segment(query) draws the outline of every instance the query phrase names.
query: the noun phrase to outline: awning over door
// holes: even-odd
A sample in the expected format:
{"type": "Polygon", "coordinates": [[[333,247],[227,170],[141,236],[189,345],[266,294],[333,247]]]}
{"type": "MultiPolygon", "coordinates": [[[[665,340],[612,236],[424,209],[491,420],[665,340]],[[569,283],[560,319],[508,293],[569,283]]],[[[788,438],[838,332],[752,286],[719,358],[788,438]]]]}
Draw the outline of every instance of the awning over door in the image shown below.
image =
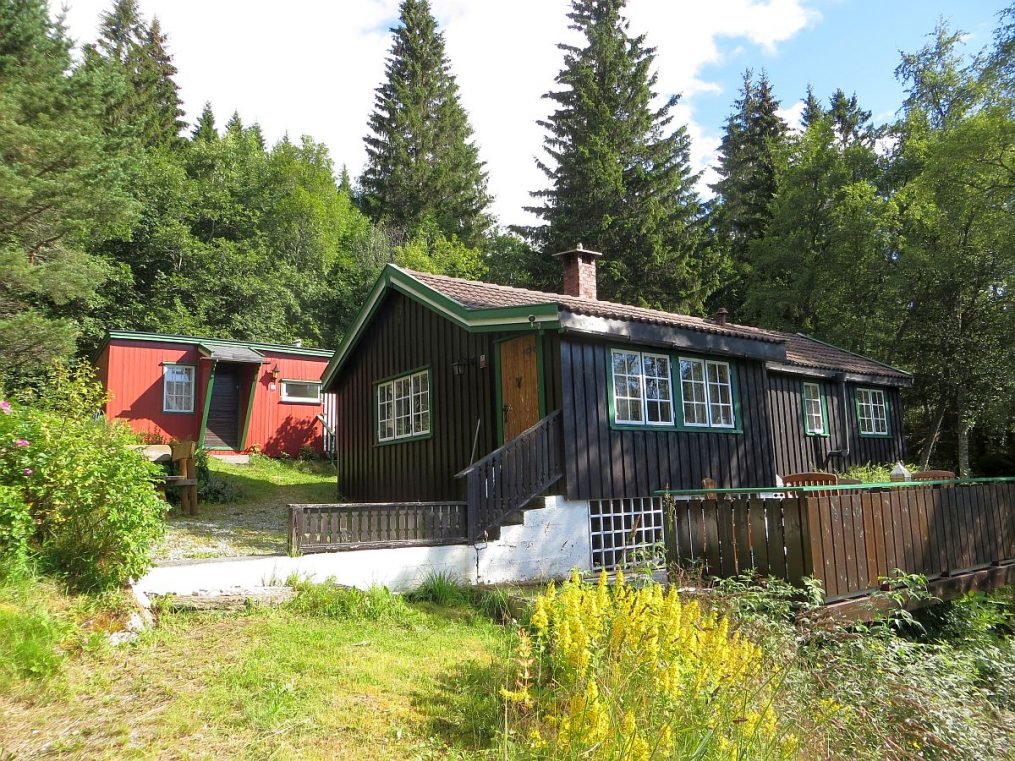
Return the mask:
{"type": "Polygon", "coordinates": [[[200,351],[209,358],[220,361],[256,364],[262,364],[265,360],[264,356],[255,350],[246,347],[208,342],[199,344],[200,351]]]}

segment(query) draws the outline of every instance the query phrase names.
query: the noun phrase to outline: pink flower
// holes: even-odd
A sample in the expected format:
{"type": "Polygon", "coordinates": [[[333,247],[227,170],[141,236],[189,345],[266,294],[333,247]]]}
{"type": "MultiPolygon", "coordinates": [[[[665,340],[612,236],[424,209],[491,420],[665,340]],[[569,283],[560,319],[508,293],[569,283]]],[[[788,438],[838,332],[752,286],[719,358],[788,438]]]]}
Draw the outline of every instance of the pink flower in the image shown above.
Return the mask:
{"type": "Polygon", "coordinates": [[[11,407],[10,403],[6,400],[0,400],[0,411],[7,415],[11,414],[11,407]]]}
{"type": "Polygon", "coordinates": [[[30,442],[27,440],[22,438],[15,440],[15,446],[22,447],[26,447],[30,446],[30,442]]]}
{"type": "Polygon", "coordinates": [[[23,471],[24,475],[28,477],[32,476],[34,472],[31,468],[25,468],[23,471]]]}

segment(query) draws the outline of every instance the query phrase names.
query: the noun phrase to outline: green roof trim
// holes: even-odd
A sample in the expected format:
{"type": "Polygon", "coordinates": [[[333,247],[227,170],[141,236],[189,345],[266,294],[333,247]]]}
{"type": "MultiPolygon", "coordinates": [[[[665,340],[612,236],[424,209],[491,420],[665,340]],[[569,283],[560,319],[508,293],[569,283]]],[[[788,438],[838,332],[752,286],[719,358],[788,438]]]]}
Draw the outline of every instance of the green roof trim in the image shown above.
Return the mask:
{"type": "Polygon", "coordinates": [[[385,294],[390,290],[398,292],[440,314],[468,332],[501,332],[529,330],[536,324],[542,328],[560,328],[560,306],[555,302],[489,309],[471,309],[423,283],[396,265],[387,263],[362,307],[354,319],[344,339],[322,376],[323,390],[328,391],[331,383],[352,352],[381,303],[385,294]]]}
{"type": "Polygon", "coordinates": [[[211,346],[224,346],[244,348],[256,351],[265,351],[315,357],[330,358],[335,353],[331,350],[280,344],[270,344],[260,342],[169,334],[162,334],[132,331],[110,330],[98,352],[111,340],[145,341],[169,343],[178,343],[211,346]]]}

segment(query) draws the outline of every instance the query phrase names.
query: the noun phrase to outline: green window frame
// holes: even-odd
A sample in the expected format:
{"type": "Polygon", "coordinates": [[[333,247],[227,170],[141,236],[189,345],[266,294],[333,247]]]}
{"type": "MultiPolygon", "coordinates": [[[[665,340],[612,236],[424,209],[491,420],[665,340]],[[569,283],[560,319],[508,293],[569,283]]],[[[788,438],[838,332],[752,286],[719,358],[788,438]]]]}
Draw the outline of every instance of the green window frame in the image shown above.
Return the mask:
{"type": "Polygon", "coordinates": [[[891,436],[890,413],[888,398],[884,389],[874,388],[858,387],[855,391],[854,395],[856,410],[858,431],[860,436],[865,437],[886,438],[891,436]]]}
{"type": "Polygon", "coordinates": [[[375,382],[374,418],[375,422],[375,439],[378,444],[386,444],[425,438],[432,436],[431,381],[429,368],[423,368],[375,382]]]}
{"type": "Polygon", "coordinates": [[[610,349],[610,392],[613,412],[612,419],[617,426],[633,426],[664,427],[673,425],[673,396],[671,359],[667,354],[620,349],[610,349]]]}
{"type": "Polygon", "coordinates": [[[163,366],[163,395],[162,412],[168,414],[194,414],[195,408],[197,369],[195,365],[165,362],[163,366]]]}
{"type": "Polygon", "coordinates": [[[684,427],[690,429],[718,429],[733,430],[737,428],[738,417],[733,368],[729,362],[716,360],[680,356],[679,361],[681,406],[684,427]]]}
{"type": "Polygon", "coordinates": [[[729,433],[742,433],[736,365],[728,361],[625,347],[611,347],[608,354],[607,393],[610,427],[619,430],[642,430],[729,433]]]}
{"type": "Polygon", "coordinates": [[[821,384],[814,382],[803,382],[801,392],[805,433],[809,436],[818,436],[829,437],[829,432],[826,400],[821,384]]]}

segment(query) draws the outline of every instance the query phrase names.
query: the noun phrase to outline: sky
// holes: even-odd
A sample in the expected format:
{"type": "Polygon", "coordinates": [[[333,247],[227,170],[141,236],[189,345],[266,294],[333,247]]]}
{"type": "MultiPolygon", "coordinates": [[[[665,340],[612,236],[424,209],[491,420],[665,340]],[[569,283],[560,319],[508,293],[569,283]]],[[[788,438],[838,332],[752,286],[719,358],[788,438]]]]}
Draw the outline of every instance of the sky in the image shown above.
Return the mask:
{"type": "MultiPolygon", "coordinates": [[[[901,51],[917,50],[941,18],[967,34],[971,51],[989,43],[998,12],[1008,4],[999,0],[629,0],[627,11],[632,34],[646,34],[648,44],[656,47],[659,95],[681,94],[675,121],[686,125],[692,140],[692,162],[701,173],[700,190],[707,195],[723,125],[736,98],[743,70],[767,71],[788,122],[797,119],[808,82],[824,100],[838,87],[855,94],[878,123],[892,119],[905,94],[893,75],[901,51]]],[[[206,101],[210,101],[220,128],[235,109],[246,124],[259,122],[268,141],[307,134],[328,146],[338,172],[343,164],[357,178],[366,159],[363,140],[376,86],[382,81],[391,28],[397,20],[398,0],[165,0],[139,0],[143,15],[160,19],[176,67],[187,120],[193,124],[206,101]]],[[[534,162],[542,153],[543,132],[536,120],[547,117],[551,103],[540,96],[552,89],[563,59],[556,43],[578,41],[567,27],[568,0],[431,0],[489,178],[494,212],[502,225],[531,223],[534,219],[524,211],[530,192],[546,185],[534,162]]],[[[100,16],[113,0],[65,0],[70,35],[81,44],[95,40],[100,16]]]]}

